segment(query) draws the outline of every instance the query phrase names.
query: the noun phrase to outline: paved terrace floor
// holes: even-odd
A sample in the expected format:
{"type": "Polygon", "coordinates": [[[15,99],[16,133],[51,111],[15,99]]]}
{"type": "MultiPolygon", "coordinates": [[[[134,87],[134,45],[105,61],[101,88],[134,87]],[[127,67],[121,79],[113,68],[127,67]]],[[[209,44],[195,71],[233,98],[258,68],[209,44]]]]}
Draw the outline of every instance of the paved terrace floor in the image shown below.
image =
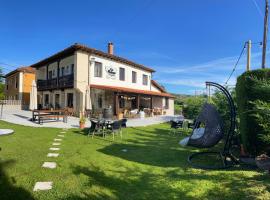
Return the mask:
{"type": "MultiPolygon", "coordinates": [[[[12,123],[28,126],[37,127],[42,127],[63,128],[78,128],[79,126],[79,118],[73,117],[68,117],[68,122],[66,123],[60,120],[61,121],[47,121],[42,124],[44,125],[40,125],[31,121],[32,113],[31,111],[20,110],[12,109],[5,109],[4,107],[3,113],[2,120],[5,121],[12,123]]],[[[157,116],[155,117],[151,117],[143,119],[128,119],[127,126],[130,127],[146,126],[150,125],[157,124],[169,121],[178,116],[157,116]]],[[[91,123],[87,119],[86,123],[86,127],[89,127],[91,123]]]]}

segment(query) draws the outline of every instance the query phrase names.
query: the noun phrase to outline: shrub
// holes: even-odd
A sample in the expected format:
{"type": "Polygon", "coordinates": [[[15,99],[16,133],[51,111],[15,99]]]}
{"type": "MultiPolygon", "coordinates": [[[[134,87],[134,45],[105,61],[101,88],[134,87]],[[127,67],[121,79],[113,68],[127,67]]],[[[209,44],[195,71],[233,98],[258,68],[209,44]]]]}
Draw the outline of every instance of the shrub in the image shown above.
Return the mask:
{"type": "Polygon", "coordinates": [[[197,96],[199,97],[189,97],[185,100],[182,110],[183,108],[183,114],[185,118],[192,119],[196,119],[201,110],[202,106],[206,101],[206,98],[202,96],[197,96]]]}
{"type": "Polygon", "coordinates": [[[266,134],[263,131],[264,128],[258,123],[258,115],[262,115],[258,110],[258,102],[269,102],[270,98],[270,69],[261,69],[259,70],[255,70],[243,73],[242,75],[238,77],[236,87],[236,98],[238,113],[240,120],[239,128],[240,130],[241,140],[245,148],[251,155],[255,155],[259,153],[264,150],[265,144],[261,138],[262,134],[266,134]]]}

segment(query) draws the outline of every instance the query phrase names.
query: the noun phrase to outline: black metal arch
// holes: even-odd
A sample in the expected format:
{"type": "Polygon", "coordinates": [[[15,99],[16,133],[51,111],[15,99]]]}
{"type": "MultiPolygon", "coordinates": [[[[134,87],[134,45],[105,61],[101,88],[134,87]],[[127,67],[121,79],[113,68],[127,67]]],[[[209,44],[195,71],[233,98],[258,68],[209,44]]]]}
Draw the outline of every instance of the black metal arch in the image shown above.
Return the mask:
{"type": "Polygon", "coordinates": [[[191,155],[188,157],[188,161],[192,166],[203,169],[222,169],[230,167],[238,163],[237,159],[234,157],[231,151],[232,141],[235,132],[236,124],[236,110],[233,99],[231,95],[227,89],[223,86],[217,83],[213,82],[206,82],[206,86],[211,87],[211,86],[215,87],[221,91],[226,97],[229,104],[230,114],[230,127],[226,136],[226,138],[224,146],[223,151],[219,152],[208,151],[204,152],[195,153],[191,155]],[[223,166],[222,166],[216,167],[218,166],[197,165],[192,162],[192,159],[201,155],[209,155],[212,154],[217,154],[220,158],[222,161],[223,166]],[[229,160],[230,162],[227,161],[229,160]]]}

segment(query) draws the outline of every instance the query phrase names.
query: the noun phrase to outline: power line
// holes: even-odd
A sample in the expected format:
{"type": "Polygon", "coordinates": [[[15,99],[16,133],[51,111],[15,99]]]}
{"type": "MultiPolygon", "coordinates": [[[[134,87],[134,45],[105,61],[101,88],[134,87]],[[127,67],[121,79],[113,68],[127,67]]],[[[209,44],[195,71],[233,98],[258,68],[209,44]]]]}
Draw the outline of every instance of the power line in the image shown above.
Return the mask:
{"type": "Polygon", "coordinates": [[[236,63],[235,63],[234,67],[229,76],[226,82],[225,83],[226,86],[228,82],[231,78],[236,69],[237,66],[243,54],[246,47],[246,43],[245,43],[238,58],[236,63]]]}
{"type": "Polygon", "coordinates": [[[262,11],[258,5],[256,1],[257,0],[252,0],[252,1],[254,4],[259,14],[263,19],[264,17],[263,12],[262,11]]]}

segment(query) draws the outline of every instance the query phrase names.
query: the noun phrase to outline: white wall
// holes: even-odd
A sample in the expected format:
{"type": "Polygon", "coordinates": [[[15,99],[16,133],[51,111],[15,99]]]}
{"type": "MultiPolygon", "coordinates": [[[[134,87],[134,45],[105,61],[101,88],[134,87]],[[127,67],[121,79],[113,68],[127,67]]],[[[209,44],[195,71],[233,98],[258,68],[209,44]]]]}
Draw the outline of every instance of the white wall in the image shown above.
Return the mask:
{"type": "Polygon", "coordinates": [[[152,84],[151,85],[151,91],[157,92],[161,92],[157,87],[152,84]]]}
{"type": "Polygon", "coordinates": [[[103,85],[121,87],[131,88],[135,89],[146,90],[150,90],[151,78],[151,72],[136,68],[129,65],[123,64],[119,62],[113,61],[106,58],[99,57],[94,55],[90,56],[96,59],[94,61],[102,63],[103,70],[102,75],[102,77],[94,77],[94,66],[92,63],[90,73],[91,74],[90,81],[91,84],[103,85]],[[116,73],[115,78],[109,78],[108,74],[106,71],[106,67],[112,67],[116,69],[116,73]],[[123,81],[119,80],[119,69],[120,67],[125,68],[125,81],[123,81]],[[132,83],[132,71],[138,72],[137,73],[137,83],[132,83]],[[143,73],[144,74],[148,76],[148,85],[143,85],[142,80],[143,73]]]}

